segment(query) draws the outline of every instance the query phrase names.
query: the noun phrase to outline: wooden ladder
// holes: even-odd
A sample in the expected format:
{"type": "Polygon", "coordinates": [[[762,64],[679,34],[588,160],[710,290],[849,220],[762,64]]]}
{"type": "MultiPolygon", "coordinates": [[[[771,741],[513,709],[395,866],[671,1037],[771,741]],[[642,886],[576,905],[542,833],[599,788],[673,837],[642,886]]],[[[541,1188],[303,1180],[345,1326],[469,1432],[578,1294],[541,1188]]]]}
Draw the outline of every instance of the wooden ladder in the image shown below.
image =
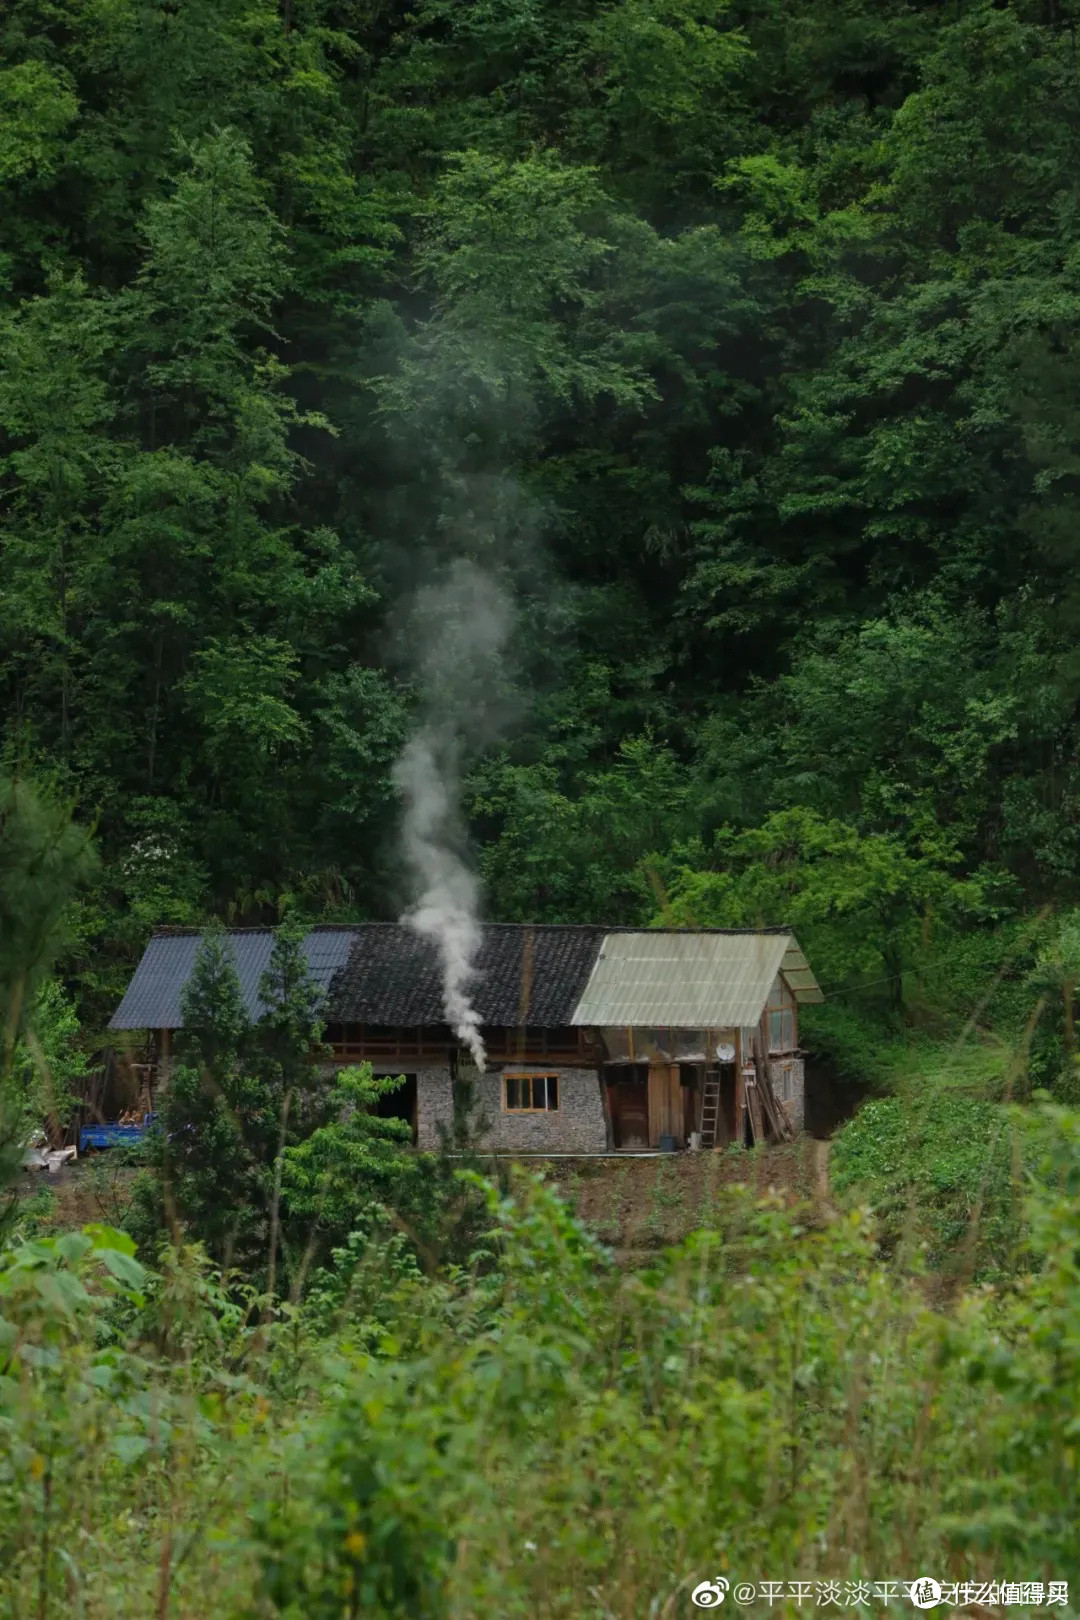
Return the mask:
{"type": "Polygon", "coordinates": [[[720,1078],[719,1071],[715,1069],[707,1069],[705,1073],[702,1100],[701,1125],[701,1143],[702,1149],[715,1147],[719,1120],[720,1098],[720,1078]]]}

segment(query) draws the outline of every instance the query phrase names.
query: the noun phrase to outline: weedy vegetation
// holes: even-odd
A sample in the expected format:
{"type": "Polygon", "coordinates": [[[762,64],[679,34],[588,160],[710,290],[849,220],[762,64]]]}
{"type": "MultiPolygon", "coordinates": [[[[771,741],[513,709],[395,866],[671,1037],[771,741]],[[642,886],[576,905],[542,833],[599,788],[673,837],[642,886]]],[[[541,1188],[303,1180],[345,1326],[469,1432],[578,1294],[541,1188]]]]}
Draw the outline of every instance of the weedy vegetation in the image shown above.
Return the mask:
{"type": "Polygon", "coordinates": [[[1080,1434],[1080,658],[1080,208],[1080,0],[4,0],[0,7],[0,1615],[5,1620],[536,1616],[667,1620],[703,1578],[1079,1577],[1077,1475],[1080,1434]],[[492,921],[794,928],[827,997],[799,1023],[827,1146],[770,1198],[770,1156],[730,1150],[699,1200],[665,1171],[633,1232],[619,1177],[592,1231],[544,1179],[508,1175],[470,1153],[467,1109],[453,1124],[462,1158],[409,1152],[369,1069],[323,1073],[320,1012],[298,946],[305,925],[399,916],[403,902],[402,794],[414,867],[431,855],[492,921]],[[29,1133],[61,1141],[102,1071],[110,1018],[152,927],[205,928],[160,1128],[141,1155],[42,1186],[21,1172],[29,1133]],[[241,924],[276,928],[266,1019],[250,1024],[220,935],[241,924]]]}

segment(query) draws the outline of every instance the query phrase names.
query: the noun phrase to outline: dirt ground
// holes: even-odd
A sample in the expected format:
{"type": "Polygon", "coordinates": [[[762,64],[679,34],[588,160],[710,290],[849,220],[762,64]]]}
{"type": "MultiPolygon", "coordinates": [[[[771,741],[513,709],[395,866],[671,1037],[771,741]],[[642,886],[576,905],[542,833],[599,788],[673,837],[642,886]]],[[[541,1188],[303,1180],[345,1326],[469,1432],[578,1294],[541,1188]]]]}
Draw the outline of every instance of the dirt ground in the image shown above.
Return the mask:
{"type": "MultiPolygon", "coordinates": [[[[659,1249],[678,1242],[698,1226],[709,1223],[713,1204],[721,1187],[743,1183],[760,1195],[774,1191],[790,1204],[811,1201],[819,1213],[830,1214],[827,1177],[828,1144],[805,1137],[792,1144],[769,1145],[758,1150],[688,1153],[642,1158],[527,1160],[526,1169],[545,1172],[564,1198],[624,1265],[642,1264],[659,1249]]],[[[38,1231],[75,1229],[95,1220],[122,1227],[130,1205],[132,1181],[136,1171],[111,1151],[89,1156],[52,1174],[37,1172],[24,1176],[21,1193],[38,1231]]]]}
{"type": "Polygon", "coordinates": [[[743,1183],[760,1195],[773,1191],[790,1204],[810,1201],[830,1214],[827,1190],[827,1144],[805,1138],[791,1144],[771,1145],[750,1153],[739,1151],[684,1153],[653,1158],[613,1158],[547,1161],[550,1179],[579,1215],[625,1264],[634,1264],[709,1222],[714,1201],[721,1187],[743,1183]]]}
{"type": "Polygon", "coordinates": [[[19,1189],[20,1199],[35,1225],[46,1231],[77,1229],[93,1221],[122,1227],[131,1201],[131,1187],[136,1171],[113,1150],[88,1156],[64,1166],[55,1174],[38,1171],[23,1174],[19,1189]]]}

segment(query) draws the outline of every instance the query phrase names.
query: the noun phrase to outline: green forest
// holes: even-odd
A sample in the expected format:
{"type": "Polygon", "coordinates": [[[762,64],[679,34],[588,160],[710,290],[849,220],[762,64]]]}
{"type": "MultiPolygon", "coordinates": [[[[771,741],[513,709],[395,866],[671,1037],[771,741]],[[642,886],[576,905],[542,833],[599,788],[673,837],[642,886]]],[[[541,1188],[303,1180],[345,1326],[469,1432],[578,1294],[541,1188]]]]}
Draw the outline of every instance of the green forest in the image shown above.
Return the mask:
{"type": "Polygon", "coordinates": [[[1,1620],[538,1616],[615,1620],[693,1614],[701,1582],[837,1582],[840,1606],[898,1612],[858,1583],[934,1576],[974,1612],[1080,1604],[1080,571],[1080,0],[6,0],[0,10],[0,1604],[1,1620]],[[320,1013],[299,952],[306,925],[397,919],[417,898],[417,829],[436,827],[488,921],[795,929],[826,997],[802,1019],[808,1073],[832,1098],[826,1181],[811,1170],[811,1144],[722,1154],[700,1200],[656,1179],[647,1262],[628,1266],[576,1206],[580,1188],[480,1158],[409,1152],[368,1066],[319,1078],[320,1013]],[[62,1139],[109,1043],[107,1025],[155,926],[205,927],[166,1125],[145,1150],[101,1155],[77,1210],[20,1171],[29,1132],[62,1139]],[[274,926],[273,1014],[250,1027],[219,929],[274,926]],[[971,1585],[1027,1582],[1027,1598],[971,1585]]]}

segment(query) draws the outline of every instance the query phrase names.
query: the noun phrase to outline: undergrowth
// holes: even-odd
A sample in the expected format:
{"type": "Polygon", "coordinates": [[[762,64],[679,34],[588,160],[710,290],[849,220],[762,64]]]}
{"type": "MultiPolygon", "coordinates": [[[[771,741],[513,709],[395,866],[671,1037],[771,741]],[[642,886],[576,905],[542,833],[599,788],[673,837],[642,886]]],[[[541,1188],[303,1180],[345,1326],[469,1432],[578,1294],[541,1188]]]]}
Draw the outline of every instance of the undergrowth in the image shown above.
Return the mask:
{"type": "Polygon", "coordinates": [[[198,1246],[165,1247],[154,1268],[141,1267],[124,1236],[102,1227],[54,1239],[15,1239],[0,1260],[0,1612],[13,1616],[166,1617],[519,1616],[632,1618],[690,1612],[689,1591],[707,1577],[859,1580],[932,1571],[941,1579],[1061,1578],[1074,1560],[1078,1478],[1074,1433],[1080,1388],[1080,1118],[1043,1109],[1029,1142],[1022,1228],[1031,1268],[1006,1288],[960,1287],[945,1310],[929,1306],[918,1270],[882,1256],[864,1211],[826,1222],[739,1189],[717,1188],[711,1223],[627,1275],[541,1180],[519,1176],[509,1197],[466,1172],[487,1200],[489,1229],[471,1263],[426,1278],[389,1222],[375,1218],[321,1269],[303,1303],[283,1306],[216,1272],[198,1246]]]}

